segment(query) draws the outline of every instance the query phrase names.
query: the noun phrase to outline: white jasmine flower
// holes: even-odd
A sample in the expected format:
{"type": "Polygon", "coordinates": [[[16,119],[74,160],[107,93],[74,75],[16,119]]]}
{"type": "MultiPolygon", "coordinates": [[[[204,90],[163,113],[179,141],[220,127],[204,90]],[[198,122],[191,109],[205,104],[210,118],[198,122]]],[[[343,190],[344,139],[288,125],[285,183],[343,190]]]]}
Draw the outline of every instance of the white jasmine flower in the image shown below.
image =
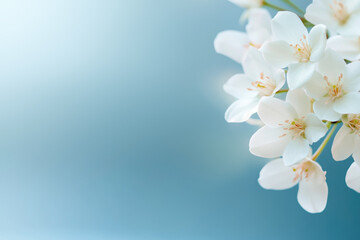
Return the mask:
{"type": "Polygon", "coordinates": [[[339,35],[330,38],[327,43],[327,47],[334,50],[335,51],[344,59],[350,60],[351,61],[355,61],[360,60],[360,37],[358,36],[343,36],[339,35]]]}
{"type": "Polygon", "coordinates": [[[243,8],[259,8],[263,6],[264,4],[264,0],[228,0],[231,2],[243,8]]]}
{"type": "Polygon", "coordinates": [[[330,31],[336,32],[341,34],[350,35],[360,35],[360,30],[359,26],[360,22],[360,1],[356,0],[314,0],[313,3],[308,6],[306,10],[305,18],[309,21],[314,24],[323,24],[327,26],[330,31]]]}
{"type": "MultiPolygon", "coordinates": [[[[351,114],[347,115],[344,115],[342,119],[343,125],[335,136],[331,151],[333,156],[334,160],[339,161],[346,159],[352,155],[355,161],[360,165],[360,114],[351,114]]],[[[358,102],[354,104],[359,104],[358,102]]]]}
{"type": "Polygon", "coordinates": [[[292,90],[303,86],[312,76],[315,70],[316,64],[322,57],[326,46],[326,29],[324,25],[317,25],[309,33],[297,15],[291,12],[284,11],[277,14],[272,21],[272,29],[274,37],[277,40],[264,44],[262,50],[267,61],[275,66],[283,68],[288,67],[288,77],[287,77],[289,88],[292,90]]]}
{"type": "Polygon", "coordinates": [[[282,88],[285,82],[285,74],[283,70],[271,67],[264,59],[261,53],[254,48],[251,48],[243,64],[244,74],[238,74],[229,79],[229,80],[224,86],[224,90],[238,99],[227,110],[225,114],[225,119],[229,122],[242,122],[246,121],[257,111],[260,100],[265,97],[274,96],[277,91],[282,88]]]}
{"type": "Polygon", "coordinates": [[[348,187],[359,193],[360,193],[360,167],[355,161],[349,168],[346,175],[345,180],[348,187]]]}
{"type": "Polygon", "coordinates": [[[267,98],[262,100],[259,105],[258,114],[260,118],[266,125],[260,129],[251,137],[249,146],[250,152],[257,156],[267,158],[274,158],[282,156],[286,165],[289,166],[297,163],[305,158],[310,152],[310,144],[317,141],[325,135],[328,129],[322,121],[318,119],[316,115],[311,112],[311,105],[310,100],[302,89],[298,89],[288,93],[286,102],[275,98],[267,98]]]}
{"type": "Polygon", "coordinates": [[[319,63],[318,68],[318,72],[315,73],[310,81],[306,84],[305,89],[310,97],[314,98],[314,111],[320,119],[331,121],[337,121],[341,118],[342,114],[355,114],[360,113],[360,92],[359,94],[360,86],[360,62],[355,62],[347,65],[343,59],[335,52],[331,49],[327,49],[324,58],[319,63]]]}
{"type": "Polygon", "coordinates": [[[267,41],[271,39],[271,17],[268,11],[264,9],[255,9],[250,12],[249,22],[246,28],[246,33],[237,31],[231,30],[224,31],[219,33],[215,39],[214,45],[216,52],[224,55],[234,60],[241,64],[248,51],[252,47],[257,48],[261,48],[263,44],[267,41]]]}
{"type": "Polygon", "coordinates": [[[328,187],[326,181],[325,173],[317,162],[313,161],[309,158],[302,160],[299,164],[289,167],[285,165],[282,159],[278,159],[271,161],[262,168],[258,181],[263,188],[273,190],[283,190],[291,188],[299,183],[299,188],[297,196],[297,199],[301,207],[305,210],[311,213],[321,213],[325,208],[327,203],[328,191],[328,187]]]}

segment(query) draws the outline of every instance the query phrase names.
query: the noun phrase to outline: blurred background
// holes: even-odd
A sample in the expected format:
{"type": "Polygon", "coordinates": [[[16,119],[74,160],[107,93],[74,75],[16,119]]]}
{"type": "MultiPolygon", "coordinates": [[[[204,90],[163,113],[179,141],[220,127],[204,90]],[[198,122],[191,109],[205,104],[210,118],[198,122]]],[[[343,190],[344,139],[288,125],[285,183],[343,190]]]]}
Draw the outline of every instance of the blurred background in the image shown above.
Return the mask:
{"type": "MultiPolygon", "coordinates": [[[[244,124],[227,124],[223,117],[226,108],[234,100],[223,92],[222,86],[231,75],[242,71],[239,65],[213,51],[213,40],[218,32],[227,29],[244,30],[239,20],[242,10],[225,0],[206,0],[158,1],[142,0],[133,1],[117,0],[2,0],[0,4],[0,134],[0,239],[9,240],[98,239],[151,240],[326,239],[357,239],[360,214],[360,195],[346,187],[344,179],[351,160],[338,163],[333,161],[328,150],[321,157],[320,162],[326,170],[330,192],[327,208],[323,214],[312,215],[301,209],[296,200],[297,188],[277,192],[264,190],[257,184],[258,173],[267,160],[251,156],[248,151],[248,140],[257,128],[244,124]]],[[[303,8],[311,1],[297,0],[303,8]]]]}

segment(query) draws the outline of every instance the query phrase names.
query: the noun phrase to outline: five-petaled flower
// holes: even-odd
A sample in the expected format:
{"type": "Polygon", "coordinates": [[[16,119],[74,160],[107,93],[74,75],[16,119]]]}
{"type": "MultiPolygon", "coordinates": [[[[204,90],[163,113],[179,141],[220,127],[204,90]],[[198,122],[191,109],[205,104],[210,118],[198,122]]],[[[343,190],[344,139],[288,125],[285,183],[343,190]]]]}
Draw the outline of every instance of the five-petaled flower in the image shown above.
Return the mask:
{"type": "Polygon", "coordinates": [[[262,49],[265,58],[269,63],[282,68],[288,67],[288,73],[287,80],[290,89],[295,89],[303,86],[307,82],[309,81],[315,71],[317,62],[322,58],[326,45],[326,27],[323,25],[316,25],[309,33],[304,25],[298,16],[291,12],[279,12],[272,21],[272,29],[275,40],[265,43],[262,49]]]}

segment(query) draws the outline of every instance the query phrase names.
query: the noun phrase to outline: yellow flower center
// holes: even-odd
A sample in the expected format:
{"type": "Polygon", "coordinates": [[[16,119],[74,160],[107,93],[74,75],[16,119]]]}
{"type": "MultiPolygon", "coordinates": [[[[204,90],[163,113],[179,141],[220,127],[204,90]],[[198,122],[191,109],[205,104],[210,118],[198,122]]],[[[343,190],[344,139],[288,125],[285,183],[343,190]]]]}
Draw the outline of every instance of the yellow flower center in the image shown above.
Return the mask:
{"type": "Polygon", "coordinates": [[[342,1],[343,0],[333,0],[333,2],[330,6],[331,10],[332,8],[333,15],[338,21],[340,25],[345,25],[349,19],[350,17],[350,15],[347,10],[342,1]]]}
{"type": "Polygon", "coordinates": [[[307,38],[304,34],[300,41],[301,42],[295,45],[291,44],[289,45],[294,48],[295,52],[295,56],[298,58],[299,62],[308,62],[310,61],[311,53],[312,50],[307,40],[307,38]]]}
{"type": "Polygon", "coordinates": [[[285,133],[279,137],[284,137],[288,135],[288,134],[292,136],[294,138],[300,137],[305,138],[305,133],[306,125],[304,121],[304,117],[303,117],[299,119],[295,119],[291,121],[290,120],[286,120],[284,123],[280,123],[279,126],[283,128],[287,133],[285,133]]]}
{"type": "Polygon", "coordinates": [[[315,168],[312,162],[310,161],[306,161],[301,163],[295,167],[293,167],[293,171],[295,172],[295,176],[293,180],[295,182],[299,180],[308,179],[314,172],[315,168]]]}
{"type": "Polygon", "coordinates": [[[351,133],[355,133],[359,135],[360,135],[360,114],[349,114],[344,117],[343,118],[343,123],[348,127],[351,129],[351,133]]]}
{"type": "Polygon", "coordinates": [[[273,95],[276,85],[275,81],[271,79],[271,78],[267,76],[262,72],[259,77],[259,80],[252,82],[251,85],[255,88],[248,88],[249,91],[257,91],[259,92],[261,96],[269,96],[273,95]]]}
{"type": "Polygon", "coordinates": [[[343,79],[344,77],[342,73],[341,73],[335,83],[330,82],[327,76],[324,76],[324,81],[325,79],[328,89],[328,93],[324,96],[330,99],[328,100],[332,102],[342,97],[345,93],[345,92],[343,89],[343,79]]]}

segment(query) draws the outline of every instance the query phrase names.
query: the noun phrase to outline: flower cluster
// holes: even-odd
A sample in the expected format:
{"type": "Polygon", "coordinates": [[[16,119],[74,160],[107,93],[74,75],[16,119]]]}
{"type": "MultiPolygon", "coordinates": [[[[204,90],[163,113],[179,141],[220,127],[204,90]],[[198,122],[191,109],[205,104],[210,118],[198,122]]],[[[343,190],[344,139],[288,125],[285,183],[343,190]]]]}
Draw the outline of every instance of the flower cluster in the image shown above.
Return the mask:
{"type": "Polygon", "coordinates": [[[297,199],[302,208],[311,213],[323,212],[327,204],[328,188],[326,181],[326,173],[318,163],[317,159],[331,139],[333,134],[337,132],[332,144],[331,151],[334,160],[339,161],[352,157],[354,161],[346,175],[346,184],[352,189],[360,193],[360,26],[360,0],[315,0],[307,7],[305,12],[290,0],[283,0],[293,11],[281,8],[265,0],[229,0],[239,6],[247,9],[245,16],[247,19],[246,32],[242,32],[230,30],[219,33],[214,42],[215,50],[241,64],[245,72],[231,77],[224,86],[224,91],[238,99],[226,110],[225,119],[229,122],[256,122],[260,127],[250,139],[249,148],[250,152],[259,157],[275,159],[266,164],[261,171],[258,181],[263,188],[277,190],[287,189],[299,184],[297,199]],[[272,8],[278,11],[274,18],[264,7],[272,8]],[[321,140],[323,139],[317,150],[313,152],[312,144],[321,140]],[[257,113],[259,120],[250,118],[257,113]],[[342,127],[337,131],[338,124],[342,127]]]}

